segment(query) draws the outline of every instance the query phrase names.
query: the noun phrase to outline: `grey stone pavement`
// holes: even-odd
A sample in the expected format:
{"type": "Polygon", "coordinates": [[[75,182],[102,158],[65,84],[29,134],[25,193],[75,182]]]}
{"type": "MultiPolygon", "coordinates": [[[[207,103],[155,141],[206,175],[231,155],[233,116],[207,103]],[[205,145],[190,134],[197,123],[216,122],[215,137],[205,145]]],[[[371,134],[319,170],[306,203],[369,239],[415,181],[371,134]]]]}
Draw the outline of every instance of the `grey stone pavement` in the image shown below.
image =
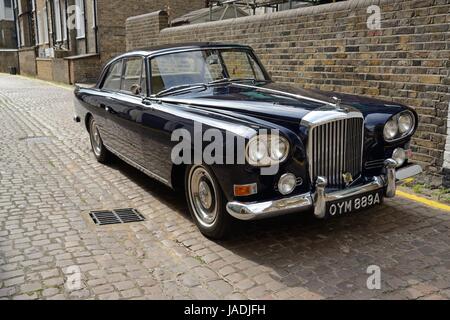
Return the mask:
{"type": "Polygon", "coordinates": [[[264,221],[240,224],[231,240],[213,243],[199,233],[189,217],[183,197],[118,160],[107,166],[98,164],[91,153],[87,134],[82,126],[72,121],[72,91],[39,81],[0,74],[0,299],[279,299],[448,299],[450,295],[450,213],[435,210],[401,198],[386,201],[383,206],[334,220],[318,221],[309,214],[301,214],[264,221]],[[89,210],[123,208],[136,207],[146,218],[145,222],[123,225],[96,227],[87,217],[89,210]],[[367,290],[367,269],[371,264],[381,267],[381,290],[367,290]],[[69,266],[79,266],[82,276],[81,288],[70,291],[65,286],[69,266]]]}

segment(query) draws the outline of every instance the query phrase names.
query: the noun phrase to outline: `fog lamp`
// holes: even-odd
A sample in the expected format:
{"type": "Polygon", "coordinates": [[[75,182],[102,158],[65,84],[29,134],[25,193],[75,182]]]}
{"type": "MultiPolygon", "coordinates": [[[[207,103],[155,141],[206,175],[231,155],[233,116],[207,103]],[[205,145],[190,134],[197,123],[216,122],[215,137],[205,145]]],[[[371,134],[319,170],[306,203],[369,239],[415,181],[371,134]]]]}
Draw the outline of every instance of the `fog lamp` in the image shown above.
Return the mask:
{"type": "Polygon", "coordinates": [[[295,175],[288,173],[289,174],[284,174],[280,179],[278,184],[278,188],[279,192],[283,195],[287,195],[293,192],[297,185],[297,180],[295,175]]]}

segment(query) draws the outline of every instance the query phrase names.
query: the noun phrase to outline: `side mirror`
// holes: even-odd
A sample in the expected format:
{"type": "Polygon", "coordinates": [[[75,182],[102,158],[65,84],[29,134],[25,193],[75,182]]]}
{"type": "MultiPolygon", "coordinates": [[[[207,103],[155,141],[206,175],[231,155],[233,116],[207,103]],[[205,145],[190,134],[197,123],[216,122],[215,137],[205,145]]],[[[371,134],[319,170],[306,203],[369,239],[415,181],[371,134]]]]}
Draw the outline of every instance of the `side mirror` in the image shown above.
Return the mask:
{"type": "Polygon", "coordinates": [[[130,90],[132,94],[137,95],[141,95],[142,93],[142,87],[140,85],[136,84],[135,84],[131,86],[130,90]]]}

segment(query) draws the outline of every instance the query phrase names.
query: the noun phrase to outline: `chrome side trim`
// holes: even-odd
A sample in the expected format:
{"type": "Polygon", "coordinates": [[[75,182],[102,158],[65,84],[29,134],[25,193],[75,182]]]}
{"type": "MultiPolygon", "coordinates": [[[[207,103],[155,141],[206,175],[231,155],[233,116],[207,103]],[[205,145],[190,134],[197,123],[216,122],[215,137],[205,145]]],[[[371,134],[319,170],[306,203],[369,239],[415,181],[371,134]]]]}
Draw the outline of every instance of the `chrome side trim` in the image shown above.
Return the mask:
{"type": "Polygon", "coordinates": [[[402,180],[410,178],[419,174],[423,172],[423,170],[421,166],[419,165],[413,165],[400,169],[398,169],[396,173],[396,179],[398,180],[402,180]]]}
{"type": "Polygon", "coordinates": [[[155,179],[165,184],[170,187],[172,187],[171,183],[166,179],[165,179],[145,168],[135,162],[122,154],[109,146],[105,144],[103,145],[112,153],[127,163],[150,177],[155,179]]]}

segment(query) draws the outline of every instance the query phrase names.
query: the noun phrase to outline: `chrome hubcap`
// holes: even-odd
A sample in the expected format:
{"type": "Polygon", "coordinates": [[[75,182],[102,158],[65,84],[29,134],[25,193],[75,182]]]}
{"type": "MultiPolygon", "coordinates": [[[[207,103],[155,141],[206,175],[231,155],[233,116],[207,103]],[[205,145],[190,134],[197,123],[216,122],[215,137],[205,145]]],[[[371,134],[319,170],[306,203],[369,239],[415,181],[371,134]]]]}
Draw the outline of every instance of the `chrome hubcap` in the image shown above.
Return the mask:
{"type": "Polygon", "coordinates": [[[199,195],[200,201],[203,207],[208,209],[211,208],[212,202],[212,197],[211,191],[208,185],[205,181],[201,181],[199,185],[199,195]]]}
{"type": "Polygon", "coordinates": [[[102,143],[100,135],[96,124],[94,120],[93,122],[92,120],[91,125],[90,131],[91,135],[91,140],[94,153],[98,156],[101,154],[102,143]]]}
{"type": "Polygon", "coordinates": [[[215,222],[217,218],[217,214],[218,210],[216,201],[217,197],[217,192],[215,189],[212,178],[208,172],[202,167],[196,167],[191,170],[189,177],[188,190],[189,200],[197,219],[204,227],[211,227],[215,222]]]}

